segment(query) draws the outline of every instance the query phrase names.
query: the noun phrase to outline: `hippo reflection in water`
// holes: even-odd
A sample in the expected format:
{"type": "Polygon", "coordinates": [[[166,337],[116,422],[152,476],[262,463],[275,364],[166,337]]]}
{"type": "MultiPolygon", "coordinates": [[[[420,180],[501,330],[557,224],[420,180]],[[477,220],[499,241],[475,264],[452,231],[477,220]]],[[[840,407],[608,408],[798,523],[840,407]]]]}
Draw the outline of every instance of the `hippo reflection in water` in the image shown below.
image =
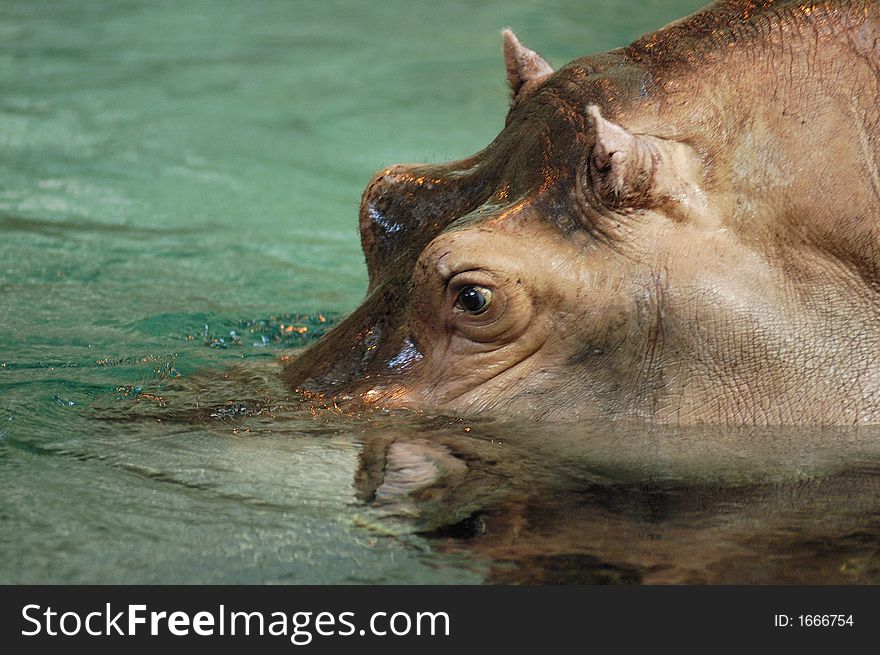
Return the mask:
{"type": "Polygon", "coordinates": [[[370,279],[367,298],[351,316],[285,368],[289,385],[317,398],[352,400],[374,406],[430,408],[453,413],[513,414],[536,419],[633,418],[667,423],[844,424],[880,422],[880,10],[874,1],[729,1],[719,2],[620,49],[576,60],[557,70],[506,30],[503,51],[513,96],[503,130],[487,148],[468,159],[440,165],[398,165],[378,173],[364,191],[359,225],[370,279]]]}

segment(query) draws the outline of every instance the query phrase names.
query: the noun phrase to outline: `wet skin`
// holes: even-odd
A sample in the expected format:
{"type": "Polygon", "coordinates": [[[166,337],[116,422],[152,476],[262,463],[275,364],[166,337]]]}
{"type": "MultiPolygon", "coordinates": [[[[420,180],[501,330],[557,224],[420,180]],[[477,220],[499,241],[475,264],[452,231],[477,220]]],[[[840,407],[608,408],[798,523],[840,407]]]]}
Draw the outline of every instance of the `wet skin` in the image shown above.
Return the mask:
{"type": "Polygon", "coordinates": [[[880,422],[880,11],[873,2],[758,3],[721,2],[616,51],[576,60],[554,72],[541,57],[505,34],[505,60],[513,97],[504,129],[485,150],[466,160],[440,165],[399,165],[378,173],[364,190],[359,225],[371,282],[365,302],[337,328],[285,367],[286,382],[312,398],[373,406],[428,408],[457,413],[511,414],[534,419],[634,418],[667,423],[792,424],[852,424],[880,422]]]}

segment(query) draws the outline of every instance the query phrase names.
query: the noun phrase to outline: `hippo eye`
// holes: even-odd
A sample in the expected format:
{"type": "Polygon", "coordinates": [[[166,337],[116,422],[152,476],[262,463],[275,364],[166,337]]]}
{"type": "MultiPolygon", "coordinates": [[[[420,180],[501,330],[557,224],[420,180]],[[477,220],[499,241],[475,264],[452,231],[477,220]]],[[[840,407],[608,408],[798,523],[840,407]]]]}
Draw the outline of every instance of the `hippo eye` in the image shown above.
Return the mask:
{"type": "Polygon", "coordinates": [[[478,286],[470,285],[462,288],[459,293],[456,305],[469,314],[480,314],[487,310],[491,303],[492,299],[492,291],[484,287],[478,286]]]}

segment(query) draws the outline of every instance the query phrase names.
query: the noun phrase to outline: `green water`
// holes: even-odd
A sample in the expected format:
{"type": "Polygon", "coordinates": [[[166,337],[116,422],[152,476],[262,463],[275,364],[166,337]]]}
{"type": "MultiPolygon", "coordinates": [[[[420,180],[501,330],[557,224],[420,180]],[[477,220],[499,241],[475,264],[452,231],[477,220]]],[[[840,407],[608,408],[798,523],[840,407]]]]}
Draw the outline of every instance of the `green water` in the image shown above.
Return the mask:
{"type": "Polygon", "coordinates": [[[877,581],[876,433],[833,434],[830,442],[850,445],[845,454],[827,448],[828,433],[811,434],[807,452],[793,455],[786,447],[803,436],[647,432],[639,427],[584,427],[580,433],[399,415],[357,417],[304,413],[278,381],[278,358],[303,345],[357,305],[367,285],[356,226],[359,195],[374,170],[401,161],[442,161],[469,155],[486,145],[502,127],[507,102],[499,32],[507,25],[555,64],[617,46],[701,6],[700,0],[492,2],[96,1],[3,1],[0,11],[0,344],[0,582],[404,582],[716,580],[877,581]],[[373,451],[445,470],[453,453],[471,453],[465,483],[418,502],[379,484],[367,466],[373,451]],[[744,462],[741,446],[769,441],[777,446],[744,462]],[[525,534],[517,551],[510,531],[525,534]],[[674,562],[678,550],[694,567],[674,562]],[[669,554],[649,544],[665,540],[669,554]]]}

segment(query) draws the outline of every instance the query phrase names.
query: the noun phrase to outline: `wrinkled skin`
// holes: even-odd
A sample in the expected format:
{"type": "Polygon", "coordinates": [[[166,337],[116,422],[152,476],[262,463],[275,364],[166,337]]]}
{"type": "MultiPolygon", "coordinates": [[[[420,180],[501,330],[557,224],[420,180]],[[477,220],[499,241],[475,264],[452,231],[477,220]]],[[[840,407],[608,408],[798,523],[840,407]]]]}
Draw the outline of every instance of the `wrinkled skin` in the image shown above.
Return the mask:
{"type": "Polygon", "coordinates": [[[880,422],[880,8],[873,2],[720,2],[618,50],[577,60],[553,72],[539,56],[507,36],[506,61],[514,96],[503,131],[486,149],[469,159],[442,165],[400,165],[376,174],[364,193],[360,216],[362,241],[371,279],[366,300],[348,319],[285,368],[288,384],[318,399],[350,400],[372,406],[429,408],[448,412],[514,414],[534,419],[635,418],[668,423],[845,424],[880,422]],[[490,300],[478,314],[461,294],[490,300]]]}

